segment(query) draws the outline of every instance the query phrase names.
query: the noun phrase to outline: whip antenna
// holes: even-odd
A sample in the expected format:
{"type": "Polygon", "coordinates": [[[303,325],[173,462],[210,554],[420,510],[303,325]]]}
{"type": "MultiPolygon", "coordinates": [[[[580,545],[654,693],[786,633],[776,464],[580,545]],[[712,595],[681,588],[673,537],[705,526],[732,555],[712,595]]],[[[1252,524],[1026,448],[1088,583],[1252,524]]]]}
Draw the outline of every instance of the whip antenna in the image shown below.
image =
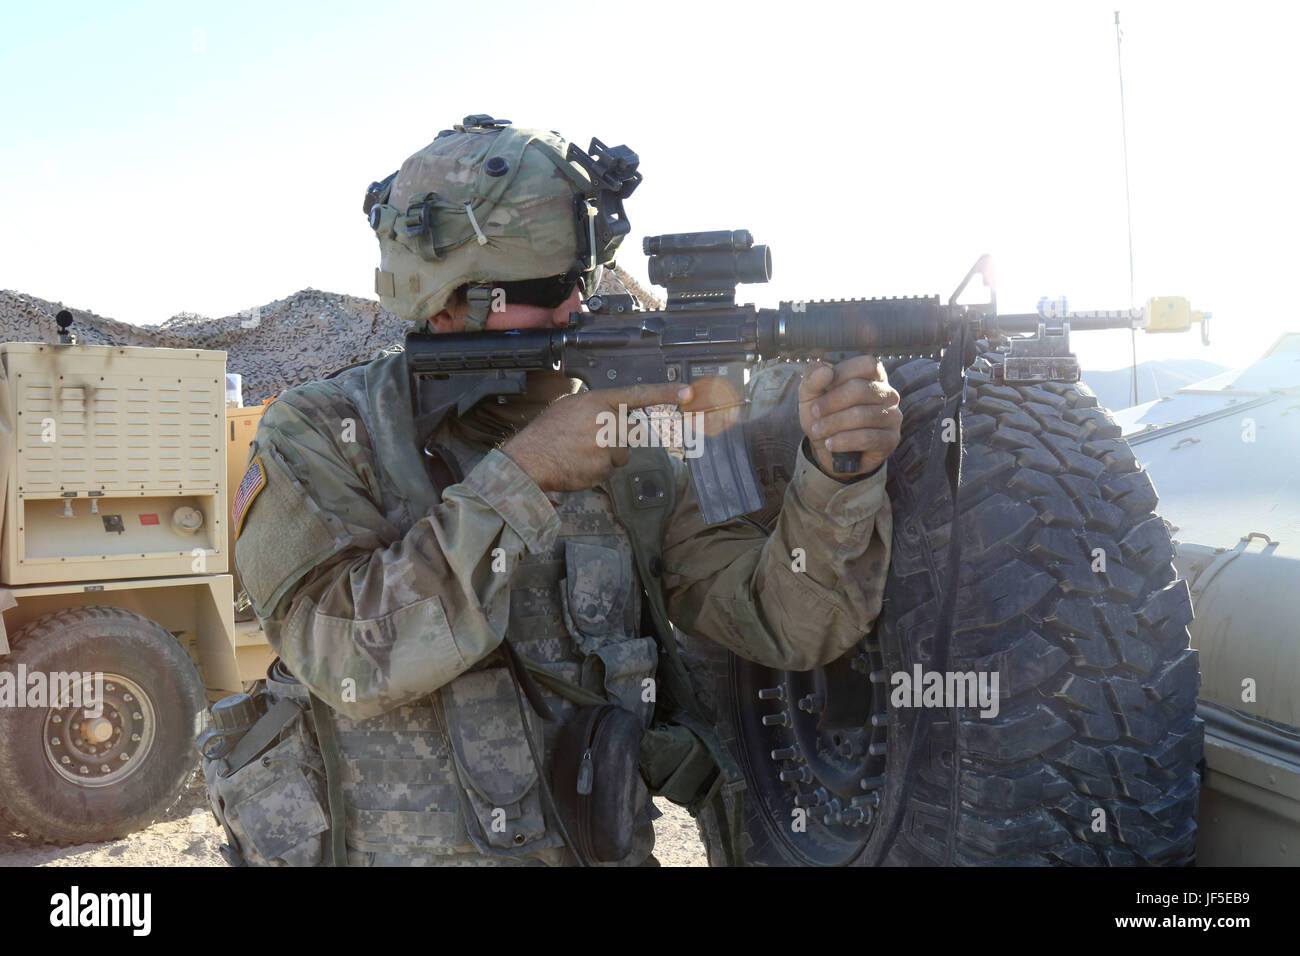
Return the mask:
{"type": "MultiPolygon", "coordinates": [[[[1129,308],[1131,317],[1134,307],[1134,266],[1128,155],[1127,146],[1126,118],[1122,69],[1122,36],[1119,11],[1114,11],[1117,48],[1117,60],[1121,113],[1121,125],[1123,152],[1126,210],[1126,218],[1129,260],[1129,287],[1130,291],[1129,308]]],[[[1130,327],[1132,358],[1132,405],[1139,404],[1136,345],[1136,329],[1130,327]]]]}

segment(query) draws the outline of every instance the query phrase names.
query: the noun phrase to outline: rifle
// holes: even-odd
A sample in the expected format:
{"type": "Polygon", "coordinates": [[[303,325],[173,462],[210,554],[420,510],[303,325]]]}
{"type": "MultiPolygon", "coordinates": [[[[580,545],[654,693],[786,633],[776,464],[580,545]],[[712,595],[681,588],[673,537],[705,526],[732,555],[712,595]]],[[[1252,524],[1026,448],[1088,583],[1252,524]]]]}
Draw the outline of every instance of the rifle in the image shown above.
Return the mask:
{"type": "MultiPolygon", "coordinates": [[[[994,372],[1007,384],[1080,381],[1080,366],[1068,347],[1070,331],[1141,327],[1150,332],[1184,331],[1197,321],[1208,344],[1208,313],[1192,312],[1184,298],[1153,299],[1142,311],[1072,312],[1042,299],[1037,313],[998,315],[990,256],[981,256],[945,304],[939,296],[781,302],[776,309],[735,303],[737,285],[771,280],[771,253],[744,229],[648,236],[643,243],[652,282],[668,290],[665,309],[640,312],[632,295],[596,295],[587,299],[588,312],[571,313],[569,328],[407,335],[405,352],[413,399],[423,395],[424,427],[456,408],[462,414],[486,396],[523,393],[527,371],[557,369],[593,389],[667,383],[712,383],[707,393],[730,396],[705,409],[705,416],[721,415],[743,405],[745,372],[763,359],[819,356],[833,362],[867,352],[880,358],[939,357],[947,351],[962,359],[959,372],[973,359],[973,343],[980,338],[1008,338],[1005,360],[994,372]],[[957,300],[977,274],[991,290],[989,303],[959,305],[957,300]]],[[[754,476],[743,429],[731,419],[714,419],[718,426],[705,429],[700,456],[686,459],[705,521],[712,524],[760,509],[765,502],[754,476]]],[[[857,472],[859,452],[834,453],[835,472],[857,472]]]]}

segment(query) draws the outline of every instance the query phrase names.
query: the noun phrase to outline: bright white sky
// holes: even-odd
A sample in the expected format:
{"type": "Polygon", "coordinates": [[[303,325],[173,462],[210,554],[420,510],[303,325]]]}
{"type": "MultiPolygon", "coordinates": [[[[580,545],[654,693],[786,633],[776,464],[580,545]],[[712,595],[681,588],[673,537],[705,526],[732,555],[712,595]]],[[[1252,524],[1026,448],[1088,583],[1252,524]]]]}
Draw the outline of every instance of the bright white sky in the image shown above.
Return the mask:
{"type": "MultiPolygon", "coordinates": [[[[569,4],[498,1],[268,4],[228,2],[5,4],[0,24],[0,285],[131,322],[155,324],[180,311],[225,316],[308,287],[371,296],[377,246],[359,208],[364,188],[466,113],[481,112],[637,150],[646,180],[627,206],[634,229],[620,263],[644,277],[640,236],[669,231],[746,227],[775,252],[772,285],[748,288],[748,300],[949,293],[981,251],[997,256],[1001,311],[1031,311],[1041,295],[1067,295],[1073,308],[1126,308],[1129,290],[1113,0],[1070,3],[709,3],[569,4]]],[[[1202,357],[1230,365],[1251,361],[1284,329],[1300,329],[1293,279],[1300,256],[1296,102],[1300,87],[1300,6],[1277,3],[1129,3],[1122,5],[1137,297],[1178,293],[1215,314],[1210,350],[1195,335],[1139,337],[1139,358],[1202,357]]],[[[1127,331],[1073,336],[1086,369],[1128,364],[1127,331]]]]}

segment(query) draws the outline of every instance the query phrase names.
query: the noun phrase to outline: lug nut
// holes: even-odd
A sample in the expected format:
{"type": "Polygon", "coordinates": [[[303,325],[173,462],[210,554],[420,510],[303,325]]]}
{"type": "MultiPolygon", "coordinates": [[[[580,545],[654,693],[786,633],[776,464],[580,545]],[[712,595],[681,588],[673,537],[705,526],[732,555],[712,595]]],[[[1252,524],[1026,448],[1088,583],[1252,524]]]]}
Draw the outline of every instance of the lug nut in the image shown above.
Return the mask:
{"type": "Polygon", "coordinates": [[[860,782],[860,787],[865,791],[874,791],[878,790],[884,786],[885,780],[884,776],[874,776],[876,777],[863,778],[860,782]]]}
{"type": "Polygon", "coordinates": [[[758,699],[763,700],[774,700],[783,701],[785,698],[783,686],[760,689],[757,693],[758,699]]]}
{"type": "Polygon", "coordinates": [[[799,709],[810,714],[816,713],[821,710],[822,701],[821,696],[816,694],[809,694],[802,698],[798,703],[799,709]]]}
{"type": "Polygon", "coordinates": [[[869,809],[863,809],[856,807],[850,807],[837,814],[837,822],[843,825],[850,826],[866,825],[870,823],[873,817],[873,812],[869,809]]]}
{"type": "Polygon", "coordinates": [[[813,776],[809,768],[805,764],[796,769],[792,769],[781,771],[778,778],[783,782],[796,782],[809,783],[813,782],[813,776]]]}
{"type": "Polygon", "coordinates": [[[885,714],[873,714],[870,721],[872,728],[886,727],[888,724],[888,716],[885,714]]]}
{"type": "Polygon", "coordinates": [[[862,745],[860,740],[856,739],[846,739],[838,746],[838,751],[841,756],[848,757],[853,757],[861,755],[862,751],[862,745]]]}
{"type": "Polygon", "coordinates": [[[882,684],[888,682],[888,672],[884,669],[879,669],[869,674],[869,680],[873,683],[882,684]]]}
{"type": "Polygon", "coordinates": [[[878,807],[880,802],[880,792],[877,790],[866,795],[854,797],[850,802],[852,806],[862,808],[868,810],[872,810],[878,807]]]}
{"type": "Polygon", "coordinates": [[[887,752],[887,743],[883,741],[879,741],[870,745],[868,749],[868,753],[870,756],[877,757],[884,756],[887,752]]]}
{"type": "Polygon", "coordinates": [[[831,822],[838,818],[842,811],[842,805],[838,798],[834,798],[828,801],[823,801],[823,808],[825,812],[825,822],[831,822]]]}
{"type": "Polygon", "coordinates": [[[789,747],[781,748],[772,750],[770,754],[771,759],[775,761],[790,760],[800,759],[800,754],[799,749],[794,745],[789,747]]]}
{"type": "Polygon", "coordinates": [[[762,724],[765,726],[774,726],[789,727],[789,716],[783,711],[776,714],[770,714],[762,717],[762,724]]]}

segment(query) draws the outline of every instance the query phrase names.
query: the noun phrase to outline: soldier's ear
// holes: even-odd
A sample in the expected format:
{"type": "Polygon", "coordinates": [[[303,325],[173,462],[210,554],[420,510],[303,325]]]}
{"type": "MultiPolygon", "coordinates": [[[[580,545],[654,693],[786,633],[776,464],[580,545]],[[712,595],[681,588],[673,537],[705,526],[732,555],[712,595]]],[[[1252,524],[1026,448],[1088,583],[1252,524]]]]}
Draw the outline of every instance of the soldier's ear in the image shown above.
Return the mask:
{"type": "Polygon", "coordinates": [[[444,309],[428,321],[435,332],[442,333],[456,331],[464,331],[464,326],[463,321],[454,318],[448,310],[444,309]]]}

